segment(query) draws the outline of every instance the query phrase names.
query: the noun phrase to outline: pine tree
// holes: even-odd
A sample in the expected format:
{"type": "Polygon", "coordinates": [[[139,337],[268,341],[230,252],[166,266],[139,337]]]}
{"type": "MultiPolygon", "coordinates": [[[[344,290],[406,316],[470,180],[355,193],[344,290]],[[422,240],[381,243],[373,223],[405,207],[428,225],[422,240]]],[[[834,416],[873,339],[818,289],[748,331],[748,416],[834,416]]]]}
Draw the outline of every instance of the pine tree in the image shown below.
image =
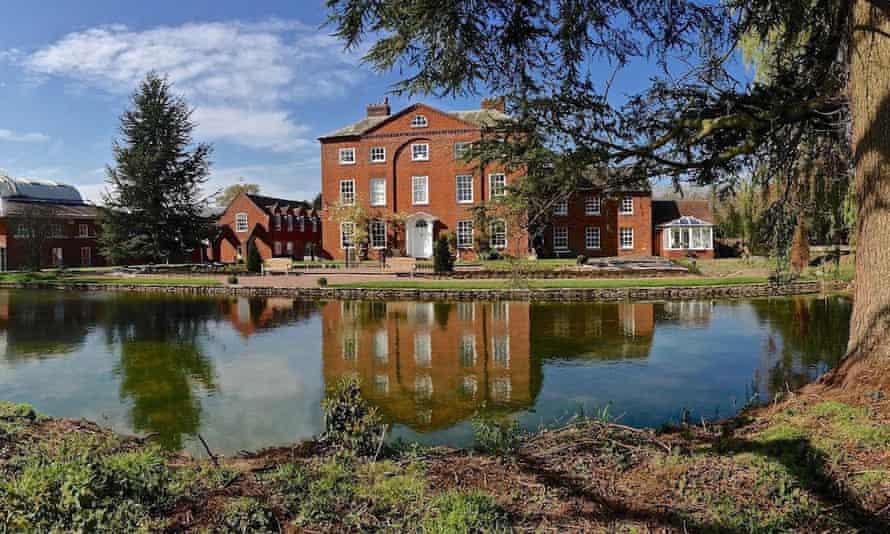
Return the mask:
{"type": "Polygon", "coordinates": [[[248,272],[257,273],[261,272],[262,268],[262,259],[260,255],[254,239],[250,239],[248,243],[246,266],[248,272]]]}
{"type": "Polygon", "coordinates": [[[113,263],[129,260],[159,262],[168,261],[193,249],[208,235],[210,225],[202,215],[203,203],[199,197],[201,185],[206,182],[209,171],[211,146],[203,143],[192,145],[192,135],[195,125],[191,120],[192,111],[183,98],[172,93],[168,80],[150,72],[133,95],[131,107],[120,118],[121,139],[115,140],[113,148],[115,164],[106,168],[110,190],[103,198],[108,211],[103,221],[103,230],[100,244],[103,254],[113,263]]]}
{"type": "Polygon", "coordinates": [[[448,234],[442,233],[437,240],[434,252],[434,269],[436,273],[448,273],[453,270],[454,260],[449,243],[448,234]]]}

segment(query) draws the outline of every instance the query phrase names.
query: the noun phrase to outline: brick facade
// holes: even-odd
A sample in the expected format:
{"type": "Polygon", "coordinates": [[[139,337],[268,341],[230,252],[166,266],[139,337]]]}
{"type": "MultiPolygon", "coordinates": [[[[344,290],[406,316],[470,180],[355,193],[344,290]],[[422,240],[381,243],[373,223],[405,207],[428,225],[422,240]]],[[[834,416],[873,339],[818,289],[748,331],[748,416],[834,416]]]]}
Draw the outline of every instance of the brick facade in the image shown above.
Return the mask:
{"type": "MultiPolygon", "coordinates": [[[[57,223],[61,232],[58,237],[44,238],[40,246],[40,267],[89,267],[106,265],[105,259],[100,253],[97,238],[100,228],[98,219],[67,219],[60,216],[57,223]]],[[[16,219],[0,218],[0,248],[4,248],[6,270],[20,270],[28,267],[34,241],[25,237],[16,237],[16,219]]]]}
{"type": "Polygon", "coordinates": [[[653,255],[652,228],[652,201],[650,192],[630,192],[617,196],[604,196],[597,192],[591,191],[577,194],[568,199],[565,214],[554,211],[550,224],[543,230],[543,242],[538,249],[544,257],[564,256],[569,257],[581,255],[589,257],[642,256],[653,255]],[[632,247],[622,247],[620,237],[622,228],[632,230],[632,247]],[[595,247],[595,239],[588,240],[588,229],[595,229],[599,231],[599,248],[595,247]],[[620,207],[625,197],[632,202],[632,211],[628,213],[621,212],[620,207]],[[596,205],[596,198],[599,203],[599,212],[587,208],[596,205]],[[559,235],[564,229],[567,239],[560,241],[559,235]]]}
{"type": "Polygon", "coordinates": [[[306,207],[304,203],[241,193],[234,199],[220,216],[217,223],[220,228],[220,236],[214,244],[212,258],[223,263],[236,263],[246,258],[249,239],[254,238],[259,253],[262,259],[274,257],[290,257],[296,259],[303,259],[319,253],[321,249],[321,220],[317,213],[306,207]],[[239,226],[238,216],[246,217],[246,225],[239,226]]]}
{"type": "MultiPolygon", "coordinates": [[[[473,221],[471,208],[491,199],[491,174],[499,174],[497,168],[465,163],[456,156],[456,145],[476,141],[486,134],[485,122],[493,113],[505,117],[493,102],[489,110],[449,113],[421,104],[411,106],[394,115],[390,115],[387,103],[369,106],[369,116],[358,123],[321,138],[322,196],[327,207],[342,201],[341,187],[353,187],[354,201],[367,209],[370,216],[386,223],[386,243],[381,249],[369,242],[368,257],[376,258],[382,250],[388,250],[388,254],[426,257],[432,253],[432,244],[442,231],[456,234],[458,221],[473,221]],[[472,197],[463,203],[457,200],[457,176],[471,176],[460,180],[471,182],[472,197]],[[414,177],[427,177],[427,197],[415,199],[413,195],[414,177]],[[384,194],[372,205],[371,180],[382,180],[384,194]],[[424,159],[415,156],[412,145],[428,145],[428,156],[424,159]],[[415,224],[421,220],[432,227],[431,237],[416,229],[415,224]],[[352,161],[341,162],[341,149],[355,155],[352,161]],[[408,217],[401,225],[391,222],[396,215],[396,219],[408,217]],[[425,118],[426,124],[418,127],[419,116],[425,118]],[[340,186],[343,181],[352,181],[353,186],[340,186]],[[428,246],[417,246],[421,242],[431,241],[428,246]]],[[[323,245],[326,256],[339,259],[345,256],[341,243],[341,227],[329,211],[323,214],[323,245]]],[[[522,255],[528,250],[527,240],[524,236],[507,243],[504,252],[522,255]]],[[[461,248],[461,257],[473,257],[473,250],[461,248]]],[[[508,175],[504,179],[508,185],[513,177],[508,175]]]]}

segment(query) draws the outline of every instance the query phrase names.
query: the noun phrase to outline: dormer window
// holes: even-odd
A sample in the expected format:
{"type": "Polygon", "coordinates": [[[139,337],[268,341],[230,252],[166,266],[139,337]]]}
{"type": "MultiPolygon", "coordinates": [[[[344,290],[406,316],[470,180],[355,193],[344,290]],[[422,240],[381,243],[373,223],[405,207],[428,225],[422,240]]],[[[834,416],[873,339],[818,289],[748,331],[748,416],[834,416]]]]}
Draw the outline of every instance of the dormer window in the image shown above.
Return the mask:
{"type": "Polygon", "coordinates": [[[424,128],[428,126],[428,121],[425,115],[418,115],[413,116],[411,123],[411,128],[424,128]]]}
{"type": "Polygon", "coordinates": [[[342,148],[338,150],[339,163],[342,165],[350,165],[355,164],[355,148],[342,148]]]}

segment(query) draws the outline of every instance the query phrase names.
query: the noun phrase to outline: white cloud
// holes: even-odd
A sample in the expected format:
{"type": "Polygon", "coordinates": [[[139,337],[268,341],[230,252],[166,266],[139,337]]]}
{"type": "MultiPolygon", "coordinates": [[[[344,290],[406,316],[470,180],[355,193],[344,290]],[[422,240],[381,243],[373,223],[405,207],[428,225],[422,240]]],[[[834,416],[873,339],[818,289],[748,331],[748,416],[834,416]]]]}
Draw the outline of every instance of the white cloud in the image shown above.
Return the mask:
{"type": "Polygon", "coordinates": [[[298,123],[285,112],[286,104],[299,100],[341,96],[362,77],[357,52],[345,52],[338,40],[298,21],[274,19],[256,23],[246,23],[238,21],[194,23],[135,31],[121,25],[96,27],[66,35],[57,41],[26,55],[16,49],[0,52],[38,77],[57,77],[117,94],[130,94],[149,70],[168,75],[176,91],[183,93],[197,109],[195,119],[200,123],[201,135],[258,149],[284,151],[306,145],[306,126],[298,123]]]}
{"type": "Polygon", "coordinates": [[[244,145],[252,148],[272,150],[278,152],[286,152],[310,145],[310,141],[301,137],[309,130],[306,126],[295,124],[284,110],[261,111],[232,107],[198,107],[192,117],[198,124],[197,137],[215,140],[223,140],[244,145]]]}
{"type": "Polygon", "coordinates": [[[0,128],[0,141],[17,142],[28,143],[45,142],[51,139],[47,135],[40,133],[18,133],[8,129],[4,129],[0,128]]]}

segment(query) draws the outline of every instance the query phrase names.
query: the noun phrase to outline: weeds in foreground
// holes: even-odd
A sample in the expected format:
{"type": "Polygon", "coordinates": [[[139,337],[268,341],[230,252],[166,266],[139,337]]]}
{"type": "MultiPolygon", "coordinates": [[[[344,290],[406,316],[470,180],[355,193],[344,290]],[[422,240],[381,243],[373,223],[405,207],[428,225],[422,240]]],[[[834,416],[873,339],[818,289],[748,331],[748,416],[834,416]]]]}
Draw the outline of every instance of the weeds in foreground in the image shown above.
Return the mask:
{"type": "Polygon", "coordinates": [[[474,435],[474,444],[477,451],[498,456],[509,456],[517,453],[522,441],[522,437],[519,425],[516,420],[500,421],[484,416],[478,415],[472,419],[471,423],[474,435]]]}

